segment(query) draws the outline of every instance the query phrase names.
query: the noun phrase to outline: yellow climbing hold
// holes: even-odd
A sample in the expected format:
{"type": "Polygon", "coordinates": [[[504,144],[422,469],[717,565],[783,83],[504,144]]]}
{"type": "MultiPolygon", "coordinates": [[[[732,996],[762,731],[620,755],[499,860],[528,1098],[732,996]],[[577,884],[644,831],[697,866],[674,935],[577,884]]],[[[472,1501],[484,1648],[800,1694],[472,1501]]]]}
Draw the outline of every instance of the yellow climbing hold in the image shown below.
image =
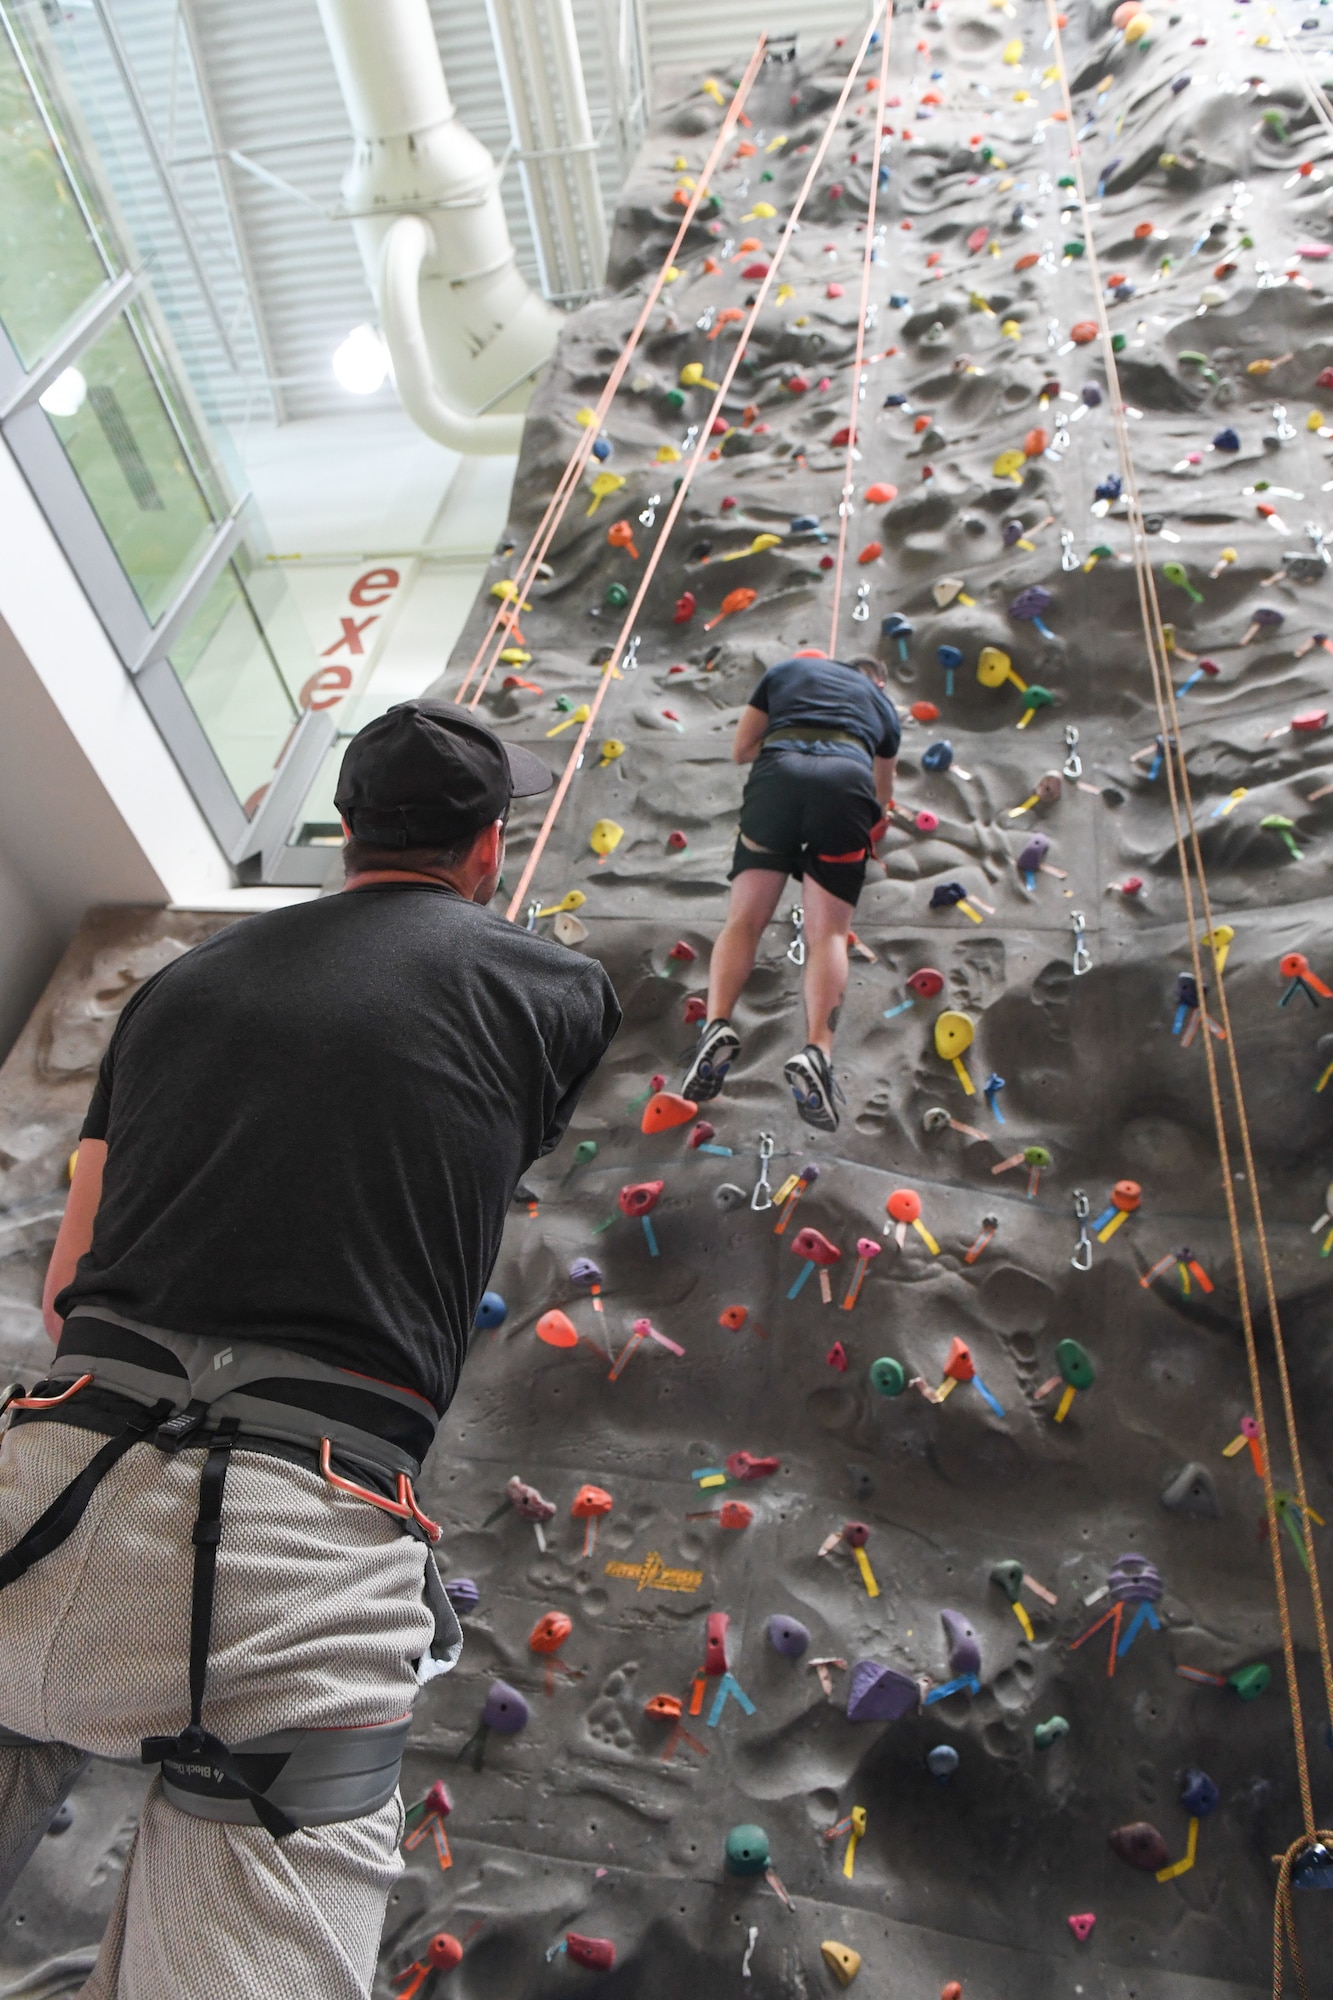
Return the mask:
{"type": "Polygon", "coordinates": [[[760,201],[752,209],[742,216],[742,221],[747,221],[755,219],[771,219],[775,217],[777,212],[775,207],[769,203],[760,201]]]}
{"type": "Polygon", "coordinates": [[[586,512],[588,516],[596,511],[602,500],[622,487],[626,482],[625,476],[601,470],[592,481],[591,490],[593,498],[586,512]]]}
{"type": "Polygon", "coordinates": [[[1126,44],[1134,44],[1144,39],[1151,30],[1152,24],[1151,17],[1144,12],[1134,16],[1127,24],[1124,31],[1126,44]]]}
{"type": "Polygon", "coordinates": [[[604,768],[612,762],[621,757],[625,752],[625,744],[617,739],[607,739],[602,744],[598,768],[604,768]]]}
{"type": "Polygon", "coordinates": [[[1011,66],[1017,66],[1023,59],[1023,44],[1021,38],[1015,37],[1006,44],[1002,53],[1002,58],[1005,64],[1011,66]]]}
{"type": "Polygon", "coordinates": [[[560,722],[545,733],[548,738],[554,737],[569,727],[587,721],[591,712],[589,704],[580,704],[567,716],[560,722]]]}
{"type": "Polygon", "coordinates": [[[603,860],[613,852],[620,843],[624,835],[624,827],[609,819],[602,819],[595,824],[590,835],[590,847],[603,860]]]}
{"type": "Polygon", "coordinates": [[[704,376],[702,363],[696,361],[687,363],[681,368],[679,378],[681,385],[688,387],[696,387],[700,386],[716,390],[720,385],[704,376]]]}
{"type": "Polygon", "coordinates": [[[780,544],[782,537],[772,533],[762,533],[755,536],[747,547],[726,553],[720,560],[726,561],[735,560],[746,555],[761,553],[780,544]]]}
{"type": "Polygon", "coordinates": [[[655,455],[655,463],[662,464],[679,462],[681,457],[680,450],[670,445],[660,445],[655,455]]]}
{"type": "Polygon", "coordinates": [[[664,274],[663,280],[664,284],[674,283],[681,275],[681,268],[674,264],[669,266],[664,274]]]}
{"type": "Polygon", "coordinates": [[[1022,485],[1021,473],[1026,461],[1024,453],[1018,449],[1007,449],[999,454],[993,462],[992,470],[994,477],[1011,479],[1016,485],[1022,485]]]}
{"type": "Polygon", "coordinates": [[[827,1967],[841,1986],[848,1987],[861,1968],[861,1955],[851,1947],[834,1940],[826,1940],[821,1945],[821,1954],[827,1967]]]}
{"type": "MultiPolygon", "coordinates": [[[[502,601],[511,602],[517,599],[519,595],[516,584],[510,579],[501,579],[491,586],[490,595],[502,601]]],[[[523,600],[517,607],[523,611],[531,610],[531,603],[523,600]]]]}
{"type": "Polygon", "coordinates": [[[588,428],[596,422],[596,413],[591,407],[585,406],[575,413],[575,420],[582,428],[588,428]]]}
{"type": "Polygon", "coordinates": [[[499,658],[502,663],[509,665],[521,665],[531,663],[532,657],[530,652],[521,647],[511,646],[503,649],[499,654],[499,658]]]}
{"type": "Polygon", "coordinates": [[[784,283],[779,285],[776,295],[776,304],[782,304],[794,296],[794,289],[790,284],[784,283]]]}
{"type": "Polygon", "coordinates": [[[766,144],[765,153],[771,154],[779,150],[789,142],[786,134],[780,134],[766,144]]]}
{"type": "Polygon", "coordinates": [[[1306,423],[1306,428],[1311,431],[1317,432],[1325,426],[1325,416],[1320,410],[1311,410],[1307,416],[1306,423]]]}
{"type": "Polygon", "coordinates": [[[701,86],[703,93],[709,95],[717,104],[725,106],[726,100],[723,92],[715,77],[706,77],[701,86]]]}

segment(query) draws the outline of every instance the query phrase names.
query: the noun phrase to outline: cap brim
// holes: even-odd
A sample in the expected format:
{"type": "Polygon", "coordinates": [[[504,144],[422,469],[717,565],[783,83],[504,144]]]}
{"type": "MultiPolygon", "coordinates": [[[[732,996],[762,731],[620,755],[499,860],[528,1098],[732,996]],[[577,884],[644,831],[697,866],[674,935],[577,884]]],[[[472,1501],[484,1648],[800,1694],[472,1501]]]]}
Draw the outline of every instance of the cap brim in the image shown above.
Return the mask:
{"type": "Polygon", "coordinates": [[[509,767],[513,797],[519,798],[537,795],[548,791],[555,782],[554,774],[540,759],[524,748],[506,743],[504,749],[509,767]]]}

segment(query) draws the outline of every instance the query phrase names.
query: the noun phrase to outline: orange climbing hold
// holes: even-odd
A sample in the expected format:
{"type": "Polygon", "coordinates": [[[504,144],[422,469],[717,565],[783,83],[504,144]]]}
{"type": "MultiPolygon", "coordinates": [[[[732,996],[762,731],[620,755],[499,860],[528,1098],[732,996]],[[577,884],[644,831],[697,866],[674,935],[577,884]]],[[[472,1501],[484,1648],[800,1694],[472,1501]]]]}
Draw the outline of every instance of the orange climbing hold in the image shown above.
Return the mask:
{"type": "Polygon", "coordinates": [[[1073,324],[1070,329],[1070,338],[1077,344],[1088,344],[1096,340],[1098,336],[1098,328],[1096,322],[1089,320],[1083,320],[1073,324]]]}
{"type": "Polygon", "coordinates": [[[560,1348],[569,1348],[577,1345],[580,1337],[576,1327],[564,1312],[558,1309],[552,1309],[538,1319],[535,1330],[539,1339],[545,1343],[560,1348]]]}
{"type": "Polygon", "coordinates": [[[1016,272],[1021,272],[1029,269],[1037,265],[1039,261],[1040,253],[1028,252],[1016,259],[1013,267],[1016,272]]]}
{"type": "Polygon", "coordinates": [[[866,488],[864,497],[868,503],[875,504],[890,504],[897,496],[898,489],[891,484],[877,482],[866,488]]]}
{"type": "Polygon", "coordinates": [[[725,1308],[719,1316],[719,1324],[730,1330],[738,1330],[744,1325],[748,1315],[748,1309],[740,1305],[733,1305],[725,1308]]]}
{"type": "Polygon", "coordinates": [[[871,541],[858,554],[857,560],[859,564],[865,565],[875,561],[883,554],[882,544],[877,541],[871,541]]]}
{"type": "Polygon", "coordinates": [[[641,1117],[641,1130],[646,1136],[668,1130],[690,1122],[697,1115],[698,1105],[685,1097],[669,1091],[657,1091],[649,1098],[641,1117]]]}
{"type": "Polygon", "coordinates": [[[710,630],[725,617],[744,611],[751,607],[757,599],[758,591],[752,588],[739,588],[726,594],[723,599],[719,612],[705,623],[704,630],[710,630]]]}
{"type": "Polygon", "coordinates": [[[1048,432],[1043,427],[1035,427],[1025,435],[1022,448],[1025,458],[1035,458],[1041,456],[1047,449],[1050,441],[1048,432]]]}
{"type": "Polygon", "coordinates": [[[615,547],[627,549],[635,560],[639,560],[639,553],[634,543],[632,526],[628,520],[614,522],[608,529],[606,538],[609,544],[615,547]]]}

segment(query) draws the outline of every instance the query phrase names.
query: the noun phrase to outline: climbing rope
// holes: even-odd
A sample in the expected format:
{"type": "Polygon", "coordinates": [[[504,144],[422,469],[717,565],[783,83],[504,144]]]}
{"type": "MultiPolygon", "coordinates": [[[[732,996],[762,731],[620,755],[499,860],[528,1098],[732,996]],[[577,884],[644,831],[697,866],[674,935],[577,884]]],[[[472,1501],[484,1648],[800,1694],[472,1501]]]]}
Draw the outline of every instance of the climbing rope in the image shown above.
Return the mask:
{"type": "Polygon", "coordinates": [[[1324,90],[1311,75],[1303,52],[1287,35],[1282,27],[1275,9],[1270,5],[1267,10],[1269,17],[1279,23],[1279,39],[1276,45],[1288,55],[1305,91],[1311,109],[1327,135],[1333,138],[1333,106],[1324,90]]]}
{"type": "Polygon", "coordinates": [[[521,907],[584,752],[601,707],[631,637],[640,610],[688,494],[695,473],[709,447],[713,424],[719,415],[758,318],[799,223],[799,218],[817,177],[863,61],[876,32],[877,16],[871,16],[767,269],[742,324],[738,341],[715,393],[711,409],[699,427],[700,434],[686,465],[661,531],[649,556],[589,709],[560,778],[506,913],[512,922],[521,907]]]}
{"type": "Polygon", "coordinates": [[[494,646],[469,705],[476,710],[503,648],[517,624],[521,600],[532,583],[567,510],[609,410],[702,202],[709,196],[710,180],[742,115],[745,102],[764,62],[767,37],[762,32],[732,97],[709,154],[689,195],[674,239],[646,295],[641,310],[522,557],[513,574],[513,593],[501,600],[454,697],[460,704],[488,650],[494,646]]]}
{"type": "MultiPolygon", "coordinates": [[[[1185,906],[1191,958],[1202,1007],[1204,990],[1201,943],[1210,944],[1235,1117],[1247,1179],[1304,1543],[1326,1699],[1333,1720],[1333,1667],[1284,1342],[1242,1082],[1184,752],[1164,627],[1147,545],[1112,336],[1098,262],[1055,0],[1046,1],[1069,134],[1071,156],[1126,496],[1142,624],[1164,750],[1163,759],[1185,906]],[[1206,931],[1200,934],[1195,897],[1195,878],[1206,931]]],[[[1274,1923],[1273,2000],[1281,2000],[1285,1949],[1289,1949],[1303,2000],[1307,1992],[1290,1903],[1292,1861],[1314,1843],[1324,1838],[1316,1826],[1290,1607],[1280,1545],[1279,1522],[1252,1309],[1217,1060],[1212,1037],[1204,1033],[1205,1058],[1261,1460],[1270,1549],[1279,1616],[1305,1832],[1281,1860],[1274,1923]]]]}
{"type": "Polygon", "coordinates": [[[883,124],[888,84],[892,0],[886,0],[884,11],[884,34],[875,110],[875,128],[856,341],[847,432],[846,452],[833,583],[832,613],[828,651],[830,658],[837,658],[837,639],[848,526],[853,509],[854,465],[858,457],[857,447],[860,407],[865,395],[864,356],[879,181],[883,146],[883,124]]]}

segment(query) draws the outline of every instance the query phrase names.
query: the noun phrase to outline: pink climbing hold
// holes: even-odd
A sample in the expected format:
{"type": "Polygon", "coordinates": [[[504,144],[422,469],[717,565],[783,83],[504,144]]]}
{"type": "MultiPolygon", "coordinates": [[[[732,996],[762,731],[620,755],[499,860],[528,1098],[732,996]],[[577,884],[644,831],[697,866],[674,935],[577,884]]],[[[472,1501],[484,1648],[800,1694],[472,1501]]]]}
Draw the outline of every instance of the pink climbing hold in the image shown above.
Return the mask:
{"type": "Polygon", "coordinates": [[[1068,1924],[1076,1939],[1081,1942],[1085,1942],[1091,1934],[1096,1924],[1096,1917],[1094,1913],[1069,1915],[1068,1924]]]}

